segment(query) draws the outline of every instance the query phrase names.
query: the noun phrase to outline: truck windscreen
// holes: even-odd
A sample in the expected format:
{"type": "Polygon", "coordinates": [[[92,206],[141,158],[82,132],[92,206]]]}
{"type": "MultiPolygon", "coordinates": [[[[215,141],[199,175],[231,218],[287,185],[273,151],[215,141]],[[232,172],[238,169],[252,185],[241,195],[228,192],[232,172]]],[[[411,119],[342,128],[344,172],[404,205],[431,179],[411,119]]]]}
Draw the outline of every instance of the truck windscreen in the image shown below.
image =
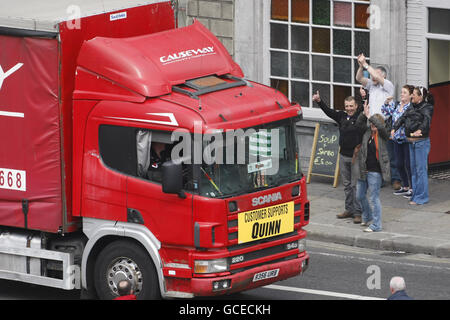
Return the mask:
{"type": "Polygon", "coordinates": [[[204,139],[203,148],[203,163],[200,169],[200,184],[199,193],[203,196],[215,198],[229,197],[275,187],[301,178],[301,171],[299,167],[298,148],[295,132],[295,121],[285,120],[256,127],[213,134],[214,138],[204,139]]]}

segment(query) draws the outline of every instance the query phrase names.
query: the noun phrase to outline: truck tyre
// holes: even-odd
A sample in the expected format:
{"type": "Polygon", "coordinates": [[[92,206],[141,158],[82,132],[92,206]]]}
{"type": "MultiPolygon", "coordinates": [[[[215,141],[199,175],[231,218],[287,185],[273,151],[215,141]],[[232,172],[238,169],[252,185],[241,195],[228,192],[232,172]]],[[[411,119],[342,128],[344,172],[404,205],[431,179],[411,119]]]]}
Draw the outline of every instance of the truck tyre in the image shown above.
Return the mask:
{"type": "Polygon", "coordinates": [[[110,300],[118,297],[117,288],[118,282],[126,279],[130,281],[134,290],[134,294],[141,300],[160,299],[160,292],[158,278],[153,262],[147,252],[140,246],[134,242],[129,240],[118,240],[107,245],[100,253],[97,258],[94,271],[95,275],[95,287],[99,298],[105,300],[110,300]]]}

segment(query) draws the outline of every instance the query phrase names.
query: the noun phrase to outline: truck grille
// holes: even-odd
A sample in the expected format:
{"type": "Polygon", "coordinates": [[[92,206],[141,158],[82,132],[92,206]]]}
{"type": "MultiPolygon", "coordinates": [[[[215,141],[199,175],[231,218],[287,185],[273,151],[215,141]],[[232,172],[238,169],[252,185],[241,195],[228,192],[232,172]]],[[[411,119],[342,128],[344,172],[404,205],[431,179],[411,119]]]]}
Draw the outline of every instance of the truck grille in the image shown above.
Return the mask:
{"type": "Polygon", "coordinates": [[[266,242],[279,240],[297,235],[296,231],[290,233],[271,238],[229,247],[229,251],[235,254],[229,258],[230,272],[234,273],[255,267],[269,262],[273,263],[277,261],[283,261],[296,258],[298,254],[298,241],[296,240],[253,251],[245,251],[245,249],[266,242]],[[267,261],[267,257],[271,257],[271,260],[267,261]],[[239,251],[243,251],[245,253],[240,253],[239,251]]]}

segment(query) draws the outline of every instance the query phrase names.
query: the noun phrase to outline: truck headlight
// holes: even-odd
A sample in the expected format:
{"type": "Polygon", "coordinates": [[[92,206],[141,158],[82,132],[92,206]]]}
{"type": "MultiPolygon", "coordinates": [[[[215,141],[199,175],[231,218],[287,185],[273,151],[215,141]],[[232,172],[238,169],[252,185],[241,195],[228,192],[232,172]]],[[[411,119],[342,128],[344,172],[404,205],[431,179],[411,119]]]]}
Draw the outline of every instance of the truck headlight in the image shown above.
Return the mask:
{"type": "Polygon", "coordinates": [[[306,251],[306,239],[300,239],[299,238],[298,243],[299,252],[303,252],[306,251]]]}
{"type": "Polygon", "coordinates": [[[222,259],[208,260],[195,260],[194,263],[194,273],[200,274],[215,273],[225,272],[228,271],[228,266],[227,259],[223,258],[222,259]]]}

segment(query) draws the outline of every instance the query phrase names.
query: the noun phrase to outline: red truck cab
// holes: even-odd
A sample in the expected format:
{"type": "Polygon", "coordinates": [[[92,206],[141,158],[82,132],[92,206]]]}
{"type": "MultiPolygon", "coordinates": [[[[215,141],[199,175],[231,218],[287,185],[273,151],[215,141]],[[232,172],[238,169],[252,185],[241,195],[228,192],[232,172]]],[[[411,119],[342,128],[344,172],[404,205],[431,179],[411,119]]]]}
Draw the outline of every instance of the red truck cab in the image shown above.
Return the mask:
{"type": "MultiPolygon", "coordinates": [[[[60,135],[58,162],[52,182],[60,180],[55,207],[38,212],[31,202],[26,225],[21,219],[8,220],[12,215],[0,214],[0,222],[7,227],[21,228],[19,239],[26,239],[31,233],[38,238],[36,248],[25,252],[43,266],[33,275],[22,276],[21,280],[68,289],[82,288],[104,299],[116,298],[118,281],[126,279],[130,281],[138,298],[211,296],[247,290],[301,274],[307,268],[309,259],[305,244],[306,232],[302,228],[309,223],[309,206],[305,179],[300,171],[296,125],[302,116],[301,108],[274,89],[245,79],[242,71],[216,37],[198,21],[185,28],[174,29],[173,22],[163,22],[174,17],[169,2],[161,1],[143,8],[157,14],[155,30],[140,35],[135,23],[123,22],[127,31],[114,30],[95,37],[94,24],[106,29],[102,16],[81,19],[87,27],[79,33],[60,27],[60,89],[54,91],[61,97],[56,105],[60,118],[51,124],[60,135]],[[39,260],[47,257],[50,252],[58,252],[63,263],[61,267],[39,260]],[[54,271],[42,273],[45,268],[54,271]]],[[[109,17],[139,17],[139,7],[108,13],[109,17]]],[[[9,259],[7,240],[3,242],[0,232],[0,256],[9,259]]],[[[28,193],[33,187],[32,169],[26,169],[28,193]]],[[[10,191],[18,205],[24,196],[21,190],[10,191]]],[[[1,164],[6,168],[21,165],[1,164]]]]}
{"type": "MultiPolygon", "coordinates": [[[[80,199],[74,199],[74,213],[78,212],[91,223],[105,219],[127,223],[135,221],[148,229],[155,240],[154,263],[164,291],[185,295],[210,295],[239,291],[297,275],[304,269],[308,256],[305,251],[299,251],[298,242],[307,235],[301,228],[308,223],[308,205],[305,182],[298,167],[298,149],[295,137],[295,124],[302,110],[273,89],[242,79],[242,71],[231,59],[219,41],[198,21],[188,27],[155,34],[124,39],[96,38],[83,44],[78,61],[74,102],[75,113],[74,122],[74,178],[74,189],[81,188],[80,199]],[[195,144],[201,149],[200,159],[205,153],[202,135],[217,131],[225,138],[226,133],[249,128],[262,129],[277,129],[281,131],[279,163],[279,173],[265,177],[265,182],[253,182],[262,171],[249,172],[246,164],[205,164],[204,160],[196,163],[195,144]],[[147,135],[152,142],[173,146],[172,135],[174,131],[184,135],[193,154],[187,163],[167,167],[160,178],[149,177],[139,171],[139,136],[147,135]],[[277,211],[281,224],[268,216],[267,208],[277,211]],[[255,217],[259,212],[268,217],[255,217]]],[[[102,273],[114,274],[111,268],[102,273]]],[[[118,277],[121,272],[118,268],[114,276],[118,277]]]]}

